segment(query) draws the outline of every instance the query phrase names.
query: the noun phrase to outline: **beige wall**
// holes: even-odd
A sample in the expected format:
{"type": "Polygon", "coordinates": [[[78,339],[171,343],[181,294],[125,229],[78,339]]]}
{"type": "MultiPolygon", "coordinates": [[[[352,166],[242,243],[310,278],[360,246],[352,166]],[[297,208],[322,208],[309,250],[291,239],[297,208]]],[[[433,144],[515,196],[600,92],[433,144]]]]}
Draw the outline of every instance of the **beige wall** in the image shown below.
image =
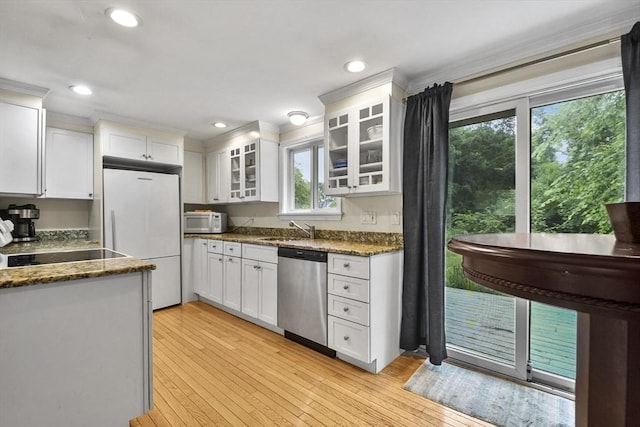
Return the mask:
{"type": "MultiPolygon", "coordinates": [[[[327,221],[297,220],[298,223],[307,223],[315,226],[320,229],[389,232],[402,233],[402,225],[391,225],[391,212],[402,212],[402,198],[400,194],[382,196],[366,197],[342,198],[342,205],[343,215],[340,221],[327,221]],[[377,219],[376,224],[361,224],[361,212],[375,212],[377,219]]],[[[288,227],[288,220],[278,218],[279,203],[256,203],[254,204],[240,204],[221,206],[210,205],[213,210],[227,213],[233,227],[242,225],[260,227],[288,227]]]]}
{"type": "Polygon", "coordinates": [[[85,200],[66,200],[58,199],[24,198],[0,197],[0,209],[6,209],[9,204],[23,205],[26,204],[34,204],[40,211],[40,218],[35,221],[36,230],[67,229],[87,229],[89,220],[89,211],[91,201],[85,200]]]}

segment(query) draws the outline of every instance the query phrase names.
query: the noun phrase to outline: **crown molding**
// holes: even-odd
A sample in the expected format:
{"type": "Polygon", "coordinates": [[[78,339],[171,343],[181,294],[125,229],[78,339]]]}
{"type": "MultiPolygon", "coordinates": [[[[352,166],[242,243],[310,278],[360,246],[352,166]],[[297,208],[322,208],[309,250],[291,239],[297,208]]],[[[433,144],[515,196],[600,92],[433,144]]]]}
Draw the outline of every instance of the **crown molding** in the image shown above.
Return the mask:
{"type": "Polygon", "coordinates": [[[50,92],[50,89],[38,86],[28,84],[7,79],[0,78],[0,89],[11,91],[43,98],[50,92]]]}
{"type": "Polygon", "coordinates": [[[254,131],[259,133],[264,130],[276,134],[280,134],[280,127],[271,123],[263,121],[253,121],[229,131],[214,137],[204,142],[205,145],[209,146],[218,143],[225,142],[244,135],[250,132],[254,131]]]}
{"type": "Polygon", "coordinates": [[[148,122],[101,111],[95,111],[90,117],[91,122],[94,126],[98,121],[103,120],[109,121],[131,126],[150,129],[163,132],[170,133],[184,137],[188,133],[184,130],[161,125],[152,122],[148,122]]]}
{"type": "Polygon", "coordinates": [[[327,93],[323,94],[318,97],[324,105],[330,104],[340,100],[378,87],[384,84],[390,83],[394,83],[404,90],[406,89],[409,82],[406,77],[394,68],[393,68],[358,81],[346,86],[327,93]]]}
{"type": "Polygon", "coordinates": [[[82,126],[93,127],[93,123],[90,118],[86,117],[81,117],[57,112],[47,109],[47,120],[56,121],[69,124],[82,126]]]}
{"type": "Polygon", "coordinates": [[[411,95],[418,93],[434,83],[448,81],[455,82],[513,66],[538,57],[542,57],[554,51],[560,52],[571,47],[577,47],[595,39],[604,40],[608,38],[614,38],[629,31],[635,22],[640,19],[640,12],[636,2],[621,2],[619,3],[608,3],[607,8],[617,7],[617,11],[586,23],[581,23],[571,26],[567,22],[567,26],[559,30],[555,28],[543,28],[537,33],[545,36],[532,36],[525,39],[479,53],[468,60],[459,63],[452,67],[446,67],[426,73],[411,80],[407,88],[407,93],[411,95]]]}

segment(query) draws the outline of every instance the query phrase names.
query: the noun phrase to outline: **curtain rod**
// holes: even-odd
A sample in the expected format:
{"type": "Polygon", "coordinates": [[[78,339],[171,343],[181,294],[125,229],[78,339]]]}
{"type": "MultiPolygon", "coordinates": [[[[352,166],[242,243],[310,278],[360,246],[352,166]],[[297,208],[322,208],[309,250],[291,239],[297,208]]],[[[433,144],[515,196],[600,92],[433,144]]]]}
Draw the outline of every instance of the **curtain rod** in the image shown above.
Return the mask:
{"type": "MultiPolygon", "coordinates": [[[[464,78],[453,82],[454,85],[464,84],[496,76],[505,73],[518,70],[527,67],[547,62],[597,48],[621,41],[621,36],[617,36],[612,38],[596,42],[590,44],[554,54],[544,57],[532,60],[505,68],[501,69],[474,77],[464,78]]],[[[402,99],[403,104],[409,98],[406,97],[402,99]]]]}

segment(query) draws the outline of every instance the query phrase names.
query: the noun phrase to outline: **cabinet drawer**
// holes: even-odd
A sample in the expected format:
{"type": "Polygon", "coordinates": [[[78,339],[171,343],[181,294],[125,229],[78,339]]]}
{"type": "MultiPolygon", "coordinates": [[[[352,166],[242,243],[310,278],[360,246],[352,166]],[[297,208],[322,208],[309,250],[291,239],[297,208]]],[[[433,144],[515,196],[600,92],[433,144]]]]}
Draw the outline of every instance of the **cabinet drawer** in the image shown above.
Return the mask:
{"type": "Polygon", "coordinates": [[[223,253],[226,255],[230,256],[241,257],[242,255],[242,244],[237,242],[229,242],[225,241],[224,243],[223,241],[223,253]]]}
{"type": "Polygon", "coordinates": [[[242,247],[242,258],[273,263],[277,263],[278,259],[278,248],[271,246],[256,245],[250,244],[244,244],[242,247]]]}
{"type": "Polygon", "coordinates": [[[336,351],[364,362],[370,363],[369,327],[364,326],[332,316],[328,316],[328,346],[336,351]]]}
{"type": "Polygon", "coordinates": [[[328,293],[331,294],[353,299],[367,303],[369,302],[369,280],[350,277],[332,274],[328,274],[328,293]]]}
{"type": "Polygon", "coordinates": [[[208,248],[208,252],[211,253],[222,254],[223,252],[223,242],[218,240],[208,240],[207,244],[208,248]]]}
{"type": "Polygon", "coordinates": [[[357,323],[364,326],[369,326],[369,304],[333,295],[328,295],[328,314],[334,316],[357,323]]]}
{"type": "Polygon", "coordinates": [[[328,256],[328,272],[343,275],[365,279],[369,279],[369,257],[354,256],[329,253],[328,256]]]}

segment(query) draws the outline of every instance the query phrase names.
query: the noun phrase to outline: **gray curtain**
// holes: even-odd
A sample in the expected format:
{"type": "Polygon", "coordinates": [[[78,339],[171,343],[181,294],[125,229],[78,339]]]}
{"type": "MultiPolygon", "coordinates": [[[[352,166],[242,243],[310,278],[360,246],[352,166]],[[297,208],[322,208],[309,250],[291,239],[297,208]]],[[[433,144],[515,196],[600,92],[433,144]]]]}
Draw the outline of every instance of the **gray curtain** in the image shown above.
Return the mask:
{"type": "Polygon", "coordinates": [[[447,357],[445,344],[444,321],[444,259],[448,156],[448,125],[452,83],[427,88],[424,92],[408,98],[404,129],[403,166],[403,213],[404,269],[400,347],[406,350],[414,350],[424,343],[431,363],[438,365],[447,357]]]}
{"type": "Polygon", "coordinates": [[[636,22],[630,33],[621,36],[621,54],[626,101],[626,201],[640,201],[640,22],[636,22]]]}

